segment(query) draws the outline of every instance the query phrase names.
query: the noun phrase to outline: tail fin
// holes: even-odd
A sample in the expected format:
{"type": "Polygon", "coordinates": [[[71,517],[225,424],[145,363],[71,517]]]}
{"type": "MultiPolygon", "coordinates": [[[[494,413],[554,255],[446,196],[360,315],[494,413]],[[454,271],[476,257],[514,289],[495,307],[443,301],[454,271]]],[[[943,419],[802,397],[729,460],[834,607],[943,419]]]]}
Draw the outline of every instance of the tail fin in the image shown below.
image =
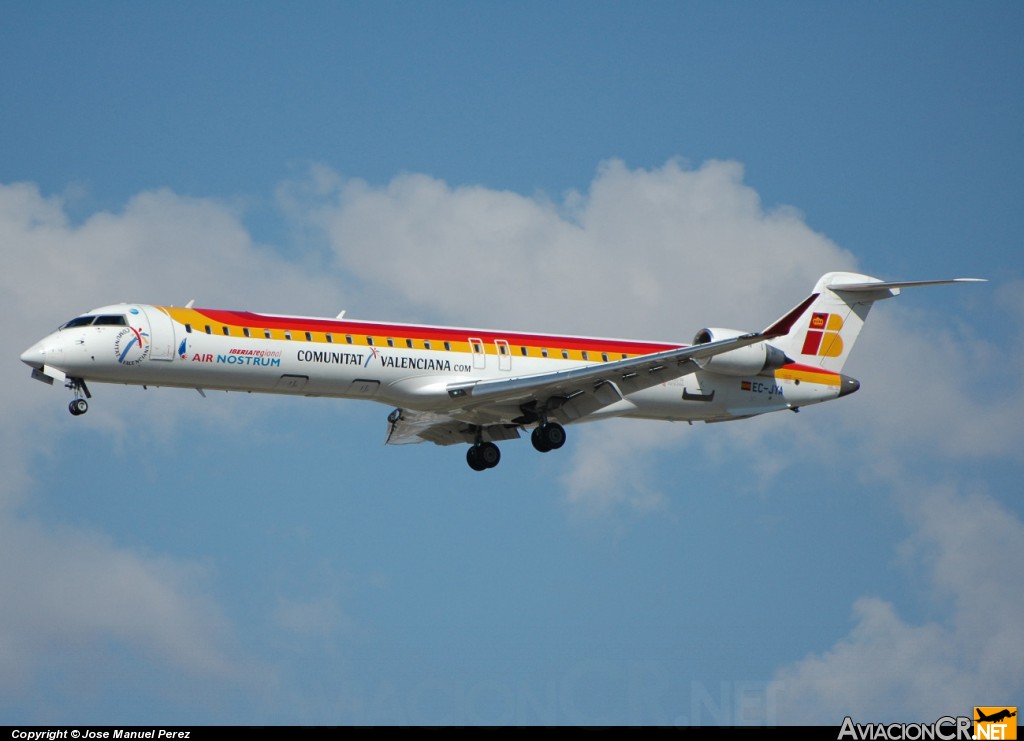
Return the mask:
{"type": "Polygon", "coordinates": [[[887,282],[865,275],[842,272],[832,272],[820,277],[812,295],[814,299],[794,324],[789,333],[770,342],[798,363],[820,367],[835,372],[840,372],[850,353],[874,302],[899,295],[901,288],[977,281],[982,280],[965,278],[943,280],[887,282]]]}

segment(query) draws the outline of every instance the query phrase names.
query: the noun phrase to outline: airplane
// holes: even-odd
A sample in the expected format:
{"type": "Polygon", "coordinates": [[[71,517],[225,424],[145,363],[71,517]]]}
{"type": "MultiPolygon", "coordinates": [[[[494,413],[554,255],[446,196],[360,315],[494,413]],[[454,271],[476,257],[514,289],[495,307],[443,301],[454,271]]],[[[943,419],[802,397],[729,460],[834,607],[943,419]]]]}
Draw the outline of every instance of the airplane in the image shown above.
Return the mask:
{"type": "Polygon", "coordinates": [[[976,709],[978,717],[975,721],[979,722],[986,722],[997,723],[1017,715],[1016,711],[1011,711],[1007,708],[986,716],[980,709],[976,709]]]}
{"type": "Polygon", "coordinates": [[[527,429],[537,452],[559,450],[566,441],[565,425],[614,417],[717,423],[783,410],[799,411],[801,407],[844,397],[860,389],[859,381],[840,373],[874,302],[898,295],[903,288],[984,281],[972,278],[887,282],[858,273],[830,272],[820,278],[811,295],[759,333],[712,327],[699,330],[692,344],[613,339],[349,320],[344,311],[332,319],[196,308],[124,303],[97,308],[70,320],[21,354],[21,360],[32,368],[31,377],[46,383],[61,382],[74,393],[68,409],[76,417],[88,411],[89,382],[193,388],[205,397],[207,389],[370,400],[396,407],[388,416],[387,445],[429,441],[439,445],[468,444],[467,463],[476,472],[495,467],[502,457],[496,442],[518,439],[527,429]]]}

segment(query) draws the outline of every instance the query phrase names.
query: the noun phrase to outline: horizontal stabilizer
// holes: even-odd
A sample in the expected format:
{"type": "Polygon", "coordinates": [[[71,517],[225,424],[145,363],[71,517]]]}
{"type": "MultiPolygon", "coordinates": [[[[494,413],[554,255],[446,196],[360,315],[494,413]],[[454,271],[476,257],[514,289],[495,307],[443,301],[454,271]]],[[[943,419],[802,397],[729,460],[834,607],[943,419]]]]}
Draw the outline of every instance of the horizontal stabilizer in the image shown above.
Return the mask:
{"type": "Polygon", "coordinates": [[[973,278],[954,278],[956,279],[881,282],[849,283],[831,283],[826,286],[832,291],[853,292],[867,292],[879,290],[951,284],[960,283],[987,282],[987,279],[973,278]]]}
{"type": "Polygon", "coordinates": [[[941,285],[984,282],[984,279],[962,278],[939,280],[915,280],[883,281],[864,274],[845,272],[832,272],[821,276],[814,289],[814,300],[803,315],[792,324],[792,331],[771,343],[799,363],[823,368],[834,373],[840,373],[857,339],[872,306],[876,302],[898,296],[903,288],[911,288],[941,285]]]}

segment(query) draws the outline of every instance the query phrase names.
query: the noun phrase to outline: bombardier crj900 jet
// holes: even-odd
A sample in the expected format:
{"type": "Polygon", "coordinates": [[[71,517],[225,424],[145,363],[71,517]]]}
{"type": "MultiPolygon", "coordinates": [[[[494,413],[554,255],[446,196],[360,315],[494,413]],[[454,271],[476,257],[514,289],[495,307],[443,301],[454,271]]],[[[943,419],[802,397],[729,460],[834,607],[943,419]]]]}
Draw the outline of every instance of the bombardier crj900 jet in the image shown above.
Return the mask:
{"type": "Polygon", "coordinates": [[[90,382],[193,388],[205,396],[205,389],[374,400],[395,407],[388,417],[387,444],[429,441],[441,445],[468,444],[467,461],[474,470],[493,468],[501,458],[496,442],[518,438],[526,430],[538,452],[560,449],[566,440],[565,425],[611,417],[718,423],[828,401],[854,393],[861,384],[841,371],[873,303],[899,294],[902,288],[974,281],[981,279],[886,282],[864,275],[834,272],[823,275],[808,298],[759,333],[719,328],[700,329],[692,345],[346,320],[272,315],[235,311],[133,304],[108,305],[74,318],[24,352],[20,360],[32,367],[32,377],[47,383],[62,382],[75,394],[69,409],[74,416],[87,412],[90,382]]]}

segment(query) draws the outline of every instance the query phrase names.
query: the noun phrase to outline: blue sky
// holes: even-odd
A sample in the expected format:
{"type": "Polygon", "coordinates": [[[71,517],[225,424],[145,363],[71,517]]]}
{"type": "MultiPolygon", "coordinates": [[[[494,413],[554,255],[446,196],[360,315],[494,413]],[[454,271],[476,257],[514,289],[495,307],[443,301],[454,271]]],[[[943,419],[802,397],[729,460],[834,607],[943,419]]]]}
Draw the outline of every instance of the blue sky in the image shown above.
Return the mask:
{"type": "Polygon", "coordinates": [[[0,301],[11,322],[0,426],[0,721],[7,723],[773,723],[929,720],[980,705],[1019,704],[1023,682],[1021,473],[1022,226],[1024,13],[1018,4],[315,3],[7,4],[0,56],[4,114],[0,119],[0,301]],[[852,268],[887,279],[986,276],[989,285],[913,291],[876,307],[845,371],[862,380],[861,392],[834,404],[732,424],[687,426],[616,421],[574,428],[564,449],[542,457],[523,441],[505,444],[500,468],[474,475],[459,448],[383,446],[387,408],[365,403],[99,386],[87,417],[70,418],[64,393],[31,381],[16,355],[59,323],[87,309],[120,300],[332,315],[687,341],[702,326],[762,327],[803,298],[823,271],[852,268]]]}

